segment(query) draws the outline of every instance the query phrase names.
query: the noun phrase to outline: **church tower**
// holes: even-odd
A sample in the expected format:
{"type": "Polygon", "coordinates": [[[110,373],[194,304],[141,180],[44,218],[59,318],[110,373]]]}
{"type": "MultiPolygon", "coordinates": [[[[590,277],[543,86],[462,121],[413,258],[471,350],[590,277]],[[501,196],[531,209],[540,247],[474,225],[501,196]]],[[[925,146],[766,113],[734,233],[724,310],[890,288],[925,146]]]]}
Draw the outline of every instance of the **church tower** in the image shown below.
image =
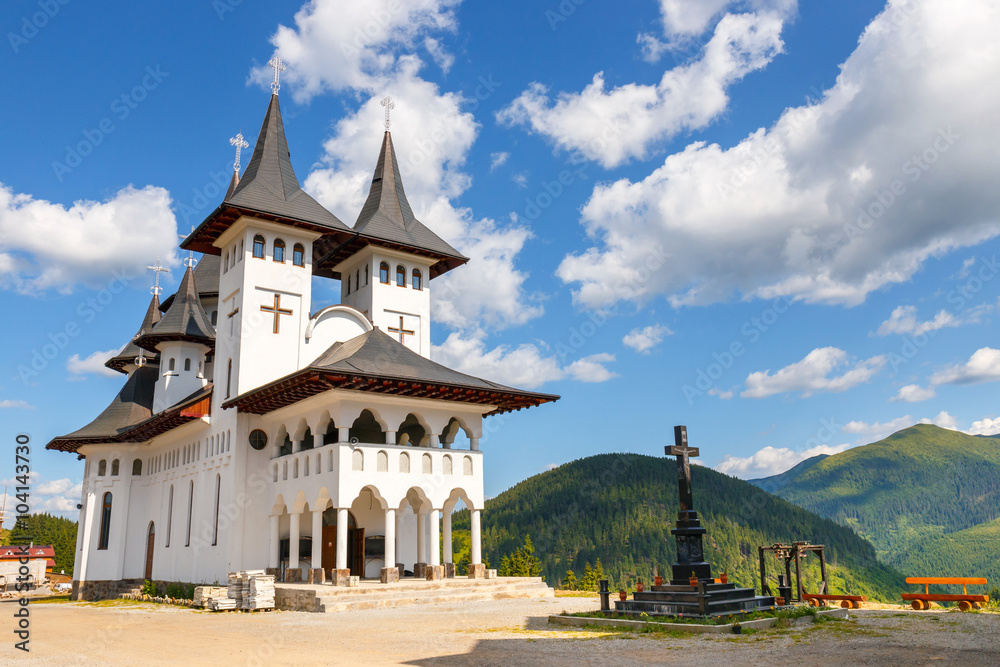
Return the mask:
{"type": "Polygon", "coordinates": [[[373,325],[424,357],[430,357],[430,279],[467,262],[466,258],[439,237],[416,218],[406,197],[389,126],[389,112],[394,106],[390,97],[381,102],[386,108],[385,133],[366,202],[354,226],[359,249],[333,268],[341,277],[342,302],[364,313],[373,325]]]}

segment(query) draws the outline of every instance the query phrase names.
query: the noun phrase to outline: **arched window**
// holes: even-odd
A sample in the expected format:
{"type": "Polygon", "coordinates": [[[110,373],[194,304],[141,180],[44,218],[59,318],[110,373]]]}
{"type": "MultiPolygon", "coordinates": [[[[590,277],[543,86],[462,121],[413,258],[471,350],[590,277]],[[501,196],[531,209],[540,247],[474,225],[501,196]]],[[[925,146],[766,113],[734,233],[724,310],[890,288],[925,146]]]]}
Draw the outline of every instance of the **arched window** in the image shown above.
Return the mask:
{"type": "Polygon", "coordinates": [[[293,248],[293,265],[300,267],[304,267],[304,245],[296,243],[293,248]]]}
{"type": "Polygon", "coordinates": [[[227,372],[226,389],[226,398],[229,398],[231,394],[232,367],[233,369],[232,359],[229,359],[228,362],[227,372]]]}
{"type": "Polygon", "coordinates": [[[242,261],[243,257],[244,249],[244,241],[241,239],[239,243],[239,252],[237,255],[237,262],[238,262],[242,261]]]}
{"type": "Polygon", "coordinates": [[[353,464],[352,469],[356,471],[364,471],[364,453],[360,450],[354,450],[352,457],[353,464]]]}
{"type": "Polygon", "coordinates": [[[424,454],[422,457],[422,472],[425,474],[433,474],[433,467],[432,458],[430,454],[424,454]]]}
{"type": "Polygon", "coordinates": [[[253,258],[265,259],[265,240],[263,236],[258,234],[254,236],[253,245],[253,258]]]}
{"type": "Polygon", "coordinates": [[[176,365],[176,359],[174,358],[170,358],[168,364],[168,370],[172,372],[173,371],[175,371],[176,365]]]}
{"type": "Polygon", "coordinates": [[[406,287],[406,278],[405,269],[402,265],[398,265],[396,269],[396,282],[397,286],[402,287],[406,287]]]}
{"type": "Polygon", "coordinates": [[[360,268],[356,270],[355,286],[355,290],[357,290],[361,288],[361,279],[360,268]]]}
{"type": "Polygon", "coordinates": [[[347,276],[346,289],[346,294],[350,296],[351,290],[351,276],[347,276]]]}
{"type": "Polygon", "coordinates": [[[185,358],[184,363],[184,371],[189,372],[191,369],[191,359],[189,358],[185,358]]]}
{"type": "Polygon", "coordinates": [[[136,459],[133,461],[132,472],[132,476],[141,476],[142,472],[142,459],[136,459]]]}
{"type": "Polygon", "coordinates": [[[383,451],[379,451],[377,457],[377,472],[388,472],[388,457],[387,452],[383,451]]]}
{"type": "Polygon", "coordinates": [[[471,456],[465,456],[463,460],[463,475],[473,475],[473,462],[471,456]]]}
{"type": "Polygon", "coordinates": [[[410,473],[410,458],[408,454],[404,452],[400,455],[399,464],[399,473],[410,473]]]}
{"type": "Polygon", "coordinates": [[[210,320],[211,318],[211,323],[213,326],[217,326],[217,315],[218,315],[217,311],[213,310],[211,313],[210,320]]]}
{"type": "Polygon", "coordinates": [[[172,505],[174,493],[174,488],[172,484],[169,488],[168,497],[167,531],[165,541],[165,546],[169,548],[172,529],[172,505]]]}
{"type": "Polygon", "coordinates": [[[113,459],[111,466],[111,476],[118,476],[120,469],[119,459],[113,459]]]}
{"type": "Polygon", "coordinates": [[[187,513],[186,534],[186,538],[185,547],[190,546],[191,538],[192,513],[193,511],[193,499],[194,485],[193,480],[189,482],[189,501],[187,513]]]}
{"type": "Polygon", "coordinates": [[[284,263],[284,259],[285,245],[284,241],[280,239],[276,239],[274,242],[273,253],[273,261],[275,262],[284,263]]]}
{"type": "Polygon", "coordinates": [[[98,476],[102,476],[106,475],[107,471],[107,461],[102,459],[98,464],[98,476]]]}
{"type": "Polygon", "coordinates": [[[221,477],[218,473],[216,477],[215,491],[214,514],[213,540],[212,544],[213,546],[217,545],[218,537],[219,512],[220,506],[221,477]]]}
{"type": "Polygon", "coordinates": [[[413,289],[418,290],[422,290],[422,273],[417,269],[412,270],[412,285],[413,289]]]}
{"type": "Polygon", "coordinates": [[[223,273],[227,273],[229,268],[230,260],[230,255],[228,251],[225,254],[225,260],[223,266],[223,273]]]}
{"type": "Polygon", "coordinates": [[[99,537],[99,544],[98,549],[103,550],[107,550],[109,541],[112,505],[112,496],[111,492],[106,492],[103,497],[100,532],[99,537]]]}
{"type": "Polygon", "coordinates": [[[443,474],[448,475],[453,475],[453,461],[450,455],[445,455],[442,462],[443,463],[442,470],[443,474]]]}
{"type": "Polygon", "coordinates": [[[387,262],[380,262],[380,274],[379,278],[381,283],[385,284],[389,284],[389,266],[387,262]]]}
{"type": "Polygon", "coordinates": [[[366,263],[365,268],[365,279],[364,284],[366,287],[369,283],[369,267],[366,263]]]}

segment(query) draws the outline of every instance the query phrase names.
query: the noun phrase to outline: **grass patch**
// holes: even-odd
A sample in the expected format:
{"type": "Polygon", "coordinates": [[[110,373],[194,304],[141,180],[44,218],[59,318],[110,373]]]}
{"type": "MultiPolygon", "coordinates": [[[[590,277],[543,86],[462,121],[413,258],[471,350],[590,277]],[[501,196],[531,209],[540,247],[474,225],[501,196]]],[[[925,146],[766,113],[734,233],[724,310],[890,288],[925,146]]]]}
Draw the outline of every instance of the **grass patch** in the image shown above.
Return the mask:
{"type": "Polygon", "coordinates": [[[69,594],[62,596],[54,596],[37,599],[30,599],[30,605],[43,604],[52,604],[65,603],[70,601],[70,595],[69,594]]]}
{"type": "Polygon", "coordinates": [[[587,591],[563,590],[555,589],[555,597],[576,598],[595,598],[599,597],[599,593],[587,591]]]}

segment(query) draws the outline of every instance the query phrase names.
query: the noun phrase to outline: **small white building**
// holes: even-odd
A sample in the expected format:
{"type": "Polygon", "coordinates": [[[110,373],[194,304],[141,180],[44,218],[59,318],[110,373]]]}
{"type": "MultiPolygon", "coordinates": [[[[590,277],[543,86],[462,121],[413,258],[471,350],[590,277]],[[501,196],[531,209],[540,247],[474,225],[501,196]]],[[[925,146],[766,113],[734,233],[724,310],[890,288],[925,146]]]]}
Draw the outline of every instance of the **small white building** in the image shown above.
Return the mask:
{"type": "Polygon", "coordinates": [[[89,426],[50,442],[47,448],[76,453],[86,460],[74,577],[74,596],[86,599],[114,594],[120,586],[145,579],[197,583],[225,582],[228,571],[269,568],[285,580],[344,583],[350,574],[392,582],[405,573],[432,578],[452,575],[451,515],[459,502],[471,510],[472,541],[469,577],[483,576],[480,545],[484,460],[479,444],[485,417],[556,400],[558,396],[522,391],[454,371],[430,360],[430,299],[433,279],[468,260],[415,218],[404,193],[390,132],[386,131],[367,200],[353,228],[344,224],[301,189],[291,165],[278,100],[273,94],[251,160],[241,178],[237,170],[224,200],[180,246],[205,255],[195,268],[188,267],[176,294],[160,304],[155,293],[137,335],[106,365],[129,376],[117,398],[89,426]],[[314,278],[340,280],[341,304],[316,304],[311,297],[314,278]]]}

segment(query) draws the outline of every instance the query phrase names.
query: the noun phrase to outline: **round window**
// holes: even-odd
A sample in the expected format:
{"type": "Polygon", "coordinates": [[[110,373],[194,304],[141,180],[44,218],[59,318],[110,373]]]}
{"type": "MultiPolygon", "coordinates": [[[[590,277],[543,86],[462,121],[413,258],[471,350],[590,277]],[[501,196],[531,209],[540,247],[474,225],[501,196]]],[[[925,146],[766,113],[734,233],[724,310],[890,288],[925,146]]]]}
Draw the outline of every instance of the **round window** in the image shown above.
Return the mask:
{"type": "Polygon", "coordinates": [[[249,442],[252,448],[256,450],[261,450],[266,446],[268,438],[265,432],[259,429],[254,429],[249,435],[249,442]]]}

